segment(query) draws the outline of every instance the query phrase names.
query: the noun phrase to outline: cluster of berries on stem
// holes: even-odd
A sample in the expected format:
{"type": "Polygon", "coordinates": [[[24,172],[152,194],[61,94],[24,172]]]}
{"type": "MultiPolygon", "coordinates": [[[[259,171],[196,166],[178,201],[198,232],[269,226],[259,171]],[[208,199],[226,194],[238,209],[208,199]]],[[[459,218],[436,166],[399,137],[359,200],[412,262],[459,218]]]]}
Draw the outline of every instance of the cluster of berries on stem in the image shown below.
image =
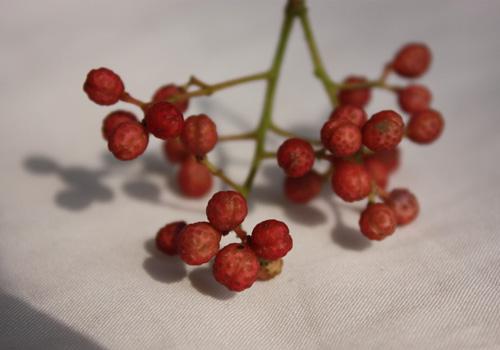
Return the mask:
{"type": "Polygon", "coordinates": [[[118,159],[126,161],[139,157],[147,148],[150,135],[165,141],[163,147],[166,158],[171,164],[179,164],[177,179],[180,190],[186,197],[202,197],[211,191],[214,175],[233,190],[216,192],[208,202],[206,209],[207,220],[190,224],[180,221],[167,224],[155,235],[158,249],[168,255],[177,255],[188,265],[200,265],[213,260],[213,273],[216,280],[231,290],[240,291],[250,287],[257,279],[268,280],[281,272],[284,256],[292,249],[292,239],[287,224],[274,219],[265,220],[254,227],[250,236],[241,226],[248,213],[247,198],[251,192],[256,174],[263,161],[274,159],[284,174],[283,191],[286,198],[293,203],[306,204],[319,195],[324,184],[329,182],[333,192],[346,203],[367,200],[367,206],[360,215],[359,226],[361,233],[370,240],[381,240],[393,234],[398,226],[410,223],[419,215],[419,205],[415,195],[406,188],[387,189],[390,176],[400,165],[400,145],[403,139],[419,144],[430,144],[439,138],[445,124],[440,113],[431,107],[432,94],[427,87],[412,82],[405,86],[396,86],[387,82],[392,73],[408,79],[418,78],[428,71],[432,60],[431,52],[425,44],[416,42],[403,45],[383,68],[381,75],[374,81],[358,75],[350,75],[340,82],[334,81],[327,73],[315,41],[304,0],[288,0],[276,51],[270,68],[265,71],[213,84],[209,84],[193,76],[183,85],[169,83],[156,90],[149,102],[139,100],[126,91],[125,86],[119,75],[107,68],[92,69],[88,74],[83,87],[89,98],[99,105],[112,105],[120,101],[140,107],[143,116],[141,121],[131,111],[115,110],[105,117],[102,126],[102,133],[112,154],[118,159]],[[332,107],[332,112],[318,129],[318,139],[307,139],[278,126],[273,118],[274,98],[285,52],[292,27],[296,21],[301,24],[316,76],[323,86],[332,107]],[[185,116],[192,98],[211,95],[221,90],[255,81],[266,81],[266,90],[262,113],[257,127],[253,131],[232,135],[219,135],[213,118],[205,114],[185,116]],[[241,182],[232,179],[208,159],[208,155],[219,142],[254,140],[255,150],[245,181],[241,182]],[[372,89],[382,89],[394,94],[402,112],[387,108],[368,117],[365,108],[371,99],[372,89]],[[286,138],[276,151],[267,150],[266,143],[268,132],[286,138]],[[239,241],[220,248],[221,237],[233,231],[239,241]],[[314,167],[319,162],[327,162],[327,171],[319,172],[314,167]]]}

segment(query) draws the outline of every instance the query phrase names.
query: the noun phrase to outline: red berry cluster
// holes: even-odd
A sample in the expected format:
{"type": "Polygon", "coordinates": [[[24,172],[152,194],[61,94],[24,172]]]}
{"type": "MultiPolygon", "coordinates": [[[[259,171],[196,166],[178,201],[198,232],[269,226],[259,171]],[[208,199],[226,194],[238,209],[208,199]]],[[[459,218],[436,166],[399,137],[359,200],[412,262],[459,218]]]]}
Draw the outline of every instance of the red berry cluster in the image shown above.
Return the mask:
{"type": "Polygon", "coordinates": [[[271,278],[280,273],[283,263],[282,259],[291,249],[293,244],[287,225],[280,221],[274,220],[267,220],[256,225],[249,237],[240,227],[247,215],[247,203],[245,199],[240,193],[233,191],[222,191],[217,193],[209,200],[206,210],[208,222],[199,222],[190,224],[180,221],[168,224],[159,230],[156,236],[156,244],[159,250],[169,255],[178,254],[183,261],[190,265],[200,265],[208,262],[215,257],[213,265],[213,275],[217,281],[233,291],[241,291],[250,287],[257,279],[266,280],[271,278]],[[239,243],[231,243],[220,249],[221,237],[234,230],[242,241],[239,243]]]}

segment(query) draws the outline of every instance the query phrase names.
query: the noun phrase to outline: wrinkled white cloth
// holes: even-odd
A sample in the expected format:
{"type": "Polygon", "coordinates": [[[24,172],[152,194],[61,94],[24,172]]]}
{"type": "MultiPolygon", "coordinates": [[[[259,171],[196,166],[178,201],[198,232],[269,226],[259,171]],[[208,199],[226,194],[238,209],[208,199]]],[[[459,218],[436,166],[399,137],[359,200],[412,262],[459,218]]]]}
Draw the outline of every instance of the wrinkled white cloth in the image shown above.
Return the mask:
{"type": "MultiPolygon", "coordinates": [[[[262,219],[275,218],[288,222],[294,238],[294,249],[286,258],[282,275],[236,295],[215,283],[207,267],[186,267],[176,259],[161,257],[152,250],[151,239],[159,227],[172,220],[202,221],[206,200],[185,200],[172,188],[176,169],[163,161],[159,140],[152,139],[147,154],[134,162],[121,163],[110,158],[100,134],[101,117],[116,107],[102,108],[89,102],[81,88],[88,69],[105,65],[120,73],[130,93],[146,100],[163,83],[185,81],[191,73],[211,83],[267,69],[274,51],[284,1],[47,1],[5,2],[0,3],[0,88],[0,156],[0,349],[402,349],[500,349],[500,166],[499,39],[499,1],[310,1],[310,13],[324,62],[337,80],[352,72],[375,77],[401,44],[414,39],[428,43],[435,54],[431,71],[421,81],[434,92],[433,105],[446,117],[446,130],[439,143],[421,148],[404,141],[402,169],[391,181],[391,187],[408,186],[418,195],[422,209],[417,221],[383,242],[368,243],[356,229],[361,204],[349,205],[333,201],[329,191],[306,207],[285,204],[281,192],[282,174],[272,161],[266,162],[257,179],[257,186],[245,227],[249,230],[262,219]]],[[[328,101],[314,76],[299,26],[295,25],[278,90],[274,120],[284,127],[314,138],[329,111],[328,101]]],[[[215,119],[221,134],[250,130],[256,123],[262,106],[263,83],[254,83],[191,102],[190,113],[207,113],[215,119]]],[[[253,149],[250,142],[221,145],[211,156],[233,176],[242,180],[253,149]]],[[[393,96],[376,91],[368,112],[397,107],[393,96]]],[[[270,149],[280,141],[274,137],[270,149]]]]}

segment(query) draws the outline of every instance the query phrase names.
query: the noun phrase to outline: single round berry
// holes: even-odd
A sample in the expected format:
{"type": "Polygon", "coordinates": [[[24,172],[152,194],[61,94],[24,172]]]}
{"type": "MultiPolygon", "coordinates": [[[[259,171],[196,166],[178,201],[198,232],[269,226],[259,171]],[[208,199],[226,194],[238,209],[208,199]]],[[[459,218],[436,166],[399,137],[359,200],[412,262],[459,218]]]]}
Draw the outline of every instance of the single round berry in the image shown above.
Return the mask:
{"type": "Polygon", "coordinates": [[[362,142],[362,135],[359,127],[352,123],[347,121],[344,121],[340,123],[336,120],[328,120],[321,130],[321,137],[322,143],[326,149],[333,153],[334,156],[339,157],[346,157],[354,154],[361,148],[362,142]],[[330,124],[338,124],[333,127],[330,124]]]}
{"type": "Polygon", "coordinates": [[[406,132],[409,139],[417,143],[422,144],[428,144],[433,142],[438,139],[441,134],[444,127],[444,120],[439,112],[432,110],[427,110],[413,115],[410,120],[408,124],[406,132]]]}
{"type": "Polygon", "coordinates": [[[111,135],[118,126],[124,122],[138,122],[136,117],[133,113],[126,111],[122,110],[114,111],[107,115],[103,121],[102,128],[102,133],[105,140],[108,140],[111,135]]]}
{"type": "Polygon", "coordinates": [[[226,246],[217,253],[213,266],[213,274],[216,280],[230,290],[239,292],[248,288],[256,281],[260,266],[256,254],[248,246],[236,243],[233,243],[226,246]]]}
{"type": "Polygon", "coordinates": [[[335,167],[331,182],[333,191],[345,201],[350,202],[357,201],[365,198],[371,193],[371,179],[369,174],[365,167],[361,164],[347,161],[339,161],[335,163],[335,167]]]}
{"type": "Polygon", "coordinates": [[[257,277],[258,280],[265,281],[269,280],[275,277],[281,273],[283,266],[283,259],[279,259],[271,261],[263,260],[261,258],[260,263],[260,268],[257,277]]]}
{"type": "Polygon", "coordinates": [[[409,191],[410,190],[399,188],[401,189],[395,189],[390,192],[389,197],[384,201],[394,212],[396,216],[397,222],[399,225],[403,225],[407,224],[411,222],[418,216],[419,210],[419,205],[417,199],[414,194],[409,191]]]}
{"type": "MultiPolygon", "coordinates": [[[[356,88],[339,90],[338,99],[341,105],[352,105],[361,108],[365,107],[369,101],[371,97],[371,90],[368,87],[356,88]]],[[[343,82],[343,84],[362,84],[367,82],[367,79],[365,77],[357,76],[348,76],[343,82]]]]}
{"type": "Polygon", "coordinates": [[[110,69],[106,68],[98,68],[90,71],[87,75],[83,88],[84,90],[92,101],[100,105],[112,105],[119,101],[120,98],[124,92],[124,85],[120,77],[110,69]]]}
{"type": "Polygon", "coordinates": [[[379,188],[386,189],[389,178],[389,172],[388,168],[379,158],[371,156],[365,156],[364,159],[364,165],[370,175],[371,178],[379,188]]]}
{"type": "Polygon", "coordinates": [[[183,161],[178,172],[177,177],[178,182],[181,193],[189,197],[201,197],[208,193],[212,186],[212,175],[206,166],[199,163],[194,157],[190,157],[183,161]]]}
{"type": "Polygon", "coordinates": [[[254,227],[250,240],[251,245],[258,257],[268,260],[275,260],[283,257],[292,249],[293,243],[292,238],[289,233],[289,230],[286,224],[280,221],[271,219],[261,222],[254,227]]]}
{"type": "Polygon", "coordinates": [[[183,161],[188,158],[190,154],[179,137],[171,138],[164,141],[163,146],[164,153],[168,160],[173,163],[179,163],[183,161]]]}
{"type": "Polygon", "coordinates": [[[420,85],[410,85],[398,91],[398,101],[400,106],[405,112],[412,113],[420,112],[429,109],[430,104],[432,99],[432,95],[430,91],[424,86],[420,85]]]}
{"type": "Polygon", "coordinates": [[[158,138],[162,139],[166,139],[179,136],[183,130],[184,120],[182,113],[173,105],[167,102],[156,102],[145,112],[145,121],[148,131],[158,138]]]}
{"type": "Polygon", "coordinates": [[[108,140],[108,148],[116,158],[125,161],[135,159],[146,150],[148,143],[148,134],[142,124],[135,122],[123,122],[115,128],[114,132],[110,136],[108,140]]]}
{"type": "Polygon", "coordinates": [[[399,167],[400,161],[400,148],[396,148],[391,150],[385,151],[381,151],[370,154],[365,157],[368,158],[375,158],[385,165],[388,173],[392,173],[396,171],[399,167]]]}
{"type": "Polygon", "coordinates": [[[177,237],[180,232],[187,224],[183,221],[176,221],[178,222],[173,222],[166,225],[159,230],[156,236],[155,242],[158,249],[163,252],[169,255],[173,255],[177,254],[177,237]]]}
{"type": "Polygon", "coordinates": [[[417,43],[410,43],[401,48],[396,54],[392,64],[392,67],[396,73],[404,77],[413,78],[419,77],[427,71],[431,63],[432,57],[430,50],[425,44],[417,43]]]}
{"type": "Polygon", "coordinates": [[[309,142],[298,138],[292,138],[283,142],[279,148],[277,154],[278,165],[283,169],[288,176],[293,177],[301,177],[311,170],[313,166],[315,158],[314,150],[309,142]]]}
{"type": "Polygon", "coordinates": [[[284,192],[286,197],[291,201],[297,203],[306,203],[310,201],[320,193],[322,188],[323,180],[321,176],[315,171],[313,170],[301,177],[286,177],[284,184],[284,192]]]}
{"type": "Polygon", "coordinates": [[[186,119],[183,131],[181,137],[183,142],[188,150],[192,153],[198,156],[203,156],[214,148],[217,142],[218,138],[216,127],[215,123],[207,115],[201,114],[200,115],[192,116],[186,119]]]}
{"type": "MultiPolygon", "coordinates": [[[[157,90],[153,96],[152,101],[155,102],[168,102],[168,99],[176,95],[181,95],[187,92],[185,89],[174,84],[169,84],[161,87],[157,90]]],[[[189,104],[189,99],[183,99],[172,103],[181,113],[185,113],[188,108],[189,104]]]]}
{"type": "Polygon", "coordinates": [[[345,120],[350,122],[356,125],[360,128],[365,124],[367,120],[367,116],[365,112],[362,108],[352,105],[341,105],[333,110],[331,114],[329,119],[332,120],[344,121],[345,120]]]}
{"type": "Polygon", "coordinates": [[[404,134],[404,122],[399,114],[391,110],[384,110],[373,115],[364,126],[362,131],[363,133],[363,144],[374,152],[394,149],[401,141],[404,134]]]}
{"type": "Polygon", "coordinates": [[[200,265],[207,262],[215,256],[219,250],[219,246],[221,238],[221,233],[219,232],[208,223],[204,222],[190,224],[185,226],[179,233],[176,241],[178,254],[183,261],[190,265],[200,265]]]}
{"type": "Polygon", "coordinates": [[[209,221],[216,229],[222,232],[226,232],[232,230],[242,223],[246,216],[248,211],[246,199],[239,193],[234,191],[220,191],[213,195],[209,201],[206,208],[206,214],[209,221]]]}
{"type": "Polygon", "coordinates": [[[390,207],[385,204],[379,203],[369,204],[366,209],[362,213],[359,222],[361,232],[368,238],[372,240],[381,240],[394,233],[397,225],[396,217],[394,212],[390,207]]]}

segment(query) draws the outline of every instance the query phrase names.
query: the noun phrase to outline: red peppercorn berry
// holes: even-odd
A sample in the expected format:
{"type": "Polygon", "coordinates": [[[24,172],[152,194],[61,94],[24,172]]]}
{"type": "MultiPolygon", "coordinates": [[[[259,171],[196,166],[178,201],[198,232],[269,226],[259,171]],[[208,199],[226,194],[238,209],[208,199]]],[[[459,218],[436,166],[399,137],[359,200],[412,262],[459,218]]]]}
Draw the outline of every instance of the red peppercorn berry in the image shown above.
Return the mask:
{"type": "Polygon", "coordinates": [[[257,256],[251,248],[245,245],[233,243],[226,246],[217,253],[213,266],[213,274],[216,280],[230,290],[239,292],[248,288],[256,281],[260,266],[257,256]]]}
{"type": "Polygon", "coordinates": [[[208,193],[212,186],[212,175],[206,166],[198,162],[195,158],[191,156],[182,162],[177,175],[177,179],[181,193],[188,197],[195,197],[193,198],[201,197],[208,193]]]}
{"type": "Polygon", "coordinates": [[[360,128],[364,125],[367,120],[367,116],[365,111],[361,108],[353,105],[341,105],[333,110],[330,116],[329,120],[336,120],[341,121],[345,120],[350,122],[356,125],[360,128]]]}
{"type": "Polygon", "coordinates": [[[409,139],[419,144],[428,144],[433,142],[438,139],[441,134],[444,127],[444,120],[439,112],[430,109],[416,114],[412,115],[408,124],[406,132],[409,139]]]}
{"type": "Polygon", "coordinates": [[[320,193],[322,188],[323,180],[321,176],[316,171],[312,170],[301,177],[286,177],[284,184],[284,192],[286,197],[291,201],[297,203],[306,203],[310,201],[320,193]]]}
{"type": "Polygon", "coordinates": [[[108,148],[116,158],[125,161],[135,159],[145,151],[148,144],[149,136],[142,124],[135,122],[123,122],[115,128],[115,129],[108,139],[108,148]]]}
{"type": "Polygon", "coordinates": [[[420,76],[426,72],[431,64],[432,56],[430,50],[425,44],[417,43],[410,43],[401,48],[396,54],[392,64],[394,71],[401,76],[409,78],[415,78],[420,76]]]}
{"type": "Polygon", "coordinates": [[[373,115],[364,126],[362,131],[363,135],[363,144],[374,152],[385,150],[390,150],[395,148],[401,141],[404,134],[404,122],[399,114],[391,110],[384,110],[373,115]]]}
{"type": "Polygon", "coordinates": [[[176,243],[179,256],[185,262],[190,265],[200,265],[207,262],[215,256],[219,250],[219,246],[221,238],[221,234],[207,222],[200,222],[186,225],[178,235],[176,243]]]}
{"type": "Polygon", "coordinates": [[[119,101],[120,98],[124,92],[125,87],[120,77],[110,69],[101,67],[101,68],[91,70],[87,75],[83,88],[84,90],[92,101],[100,105],[112,105],[119,101]]]}
{"type": "Polygon", "coordinates": [[[206,214],[209,221],[213,227],[222,232],[226,232],[232,230],[242,223],[246,216],[248,211],[246,199],[239,193],[234,191],[220,191],[213,195],[209,201],[206,208],[206,214]]]}
{"type": "Polygon", "coordinates": [[[371,240],[377,240],[379,241],[394,233],[397,225],[396,217],[394,212],[390,207],[385,204],[379,203],[375,203],[373,204],[369,204],[366,209],[362,213],[359,222],[361,232],[368,238],[371,240]]]}
{"type": "Polygon", "coordinates": [[[420,112],[428,109],[430,105],[432,99],[432,95],[430,91],[424,86],[420,85],[410,85],[398,91],[398,101],[400,106],[405,112],[412,113],[420,112]]]}
{"type": "Polygon", "coordinates": [[[176,244],[177,237],[180,232],[187,224],[183,221],[176,221],[178,222],[173,222],[166,225],[159,230],[156,236],[155,242],[158,249],[163,252],[169,255],[173,255],[177,254],[177,242],[176,244]]]}
{"type": "Polygon", "coordinates": [[[371,179],[369,174],[363,164],[347,161],[335,161],[335,167],[331,182],[333,191],[341,198],[345,201],[352,202],[366,198],[371,193],[371,179]]]}
{"type": "Polygon", "coordinates": [[[164,141],[163,146],[164,153],[166,157],[170,162],[175,163],[179,163],[183,161],[188,158],[190,154],[179,137],[171,138],[164,141]]]}
{"type": "Polygon", "coordinates": [[[149,107],[145,114],[145,121],[146,127],[150,133],[152,133],[155,137],[166,140],[166,139],[179,136],[182,131],[184,123],[184,119],[182,113],[170,103],[166,102],[158,102],[149,107]]]}
{"type": "Polygon", "coordinates": [[[192,116],[186,119],[181,136],[183,143],[190,152],[198,156],[203,156],[214,148],[217,142],[218,138],[216,127],[215,123],[211,119],[211,118],[204,114],[192,116]]]}
{"type": "Polygon", "coordinates": [[[321,132],[321,139],[323,146],[331,152],[337,157],[346,157],[354,154],[361,148],[362,142],[362,135],[358,126],[348,121],[342,121],[331,119],[323,125],[321,132]]]}
{"type": "Polygon", "coordinates": [[[286,224],[280,221],[271,219],[261,222],[254,227],[250,240],[250,244],[258,257],[268,260],[275,260],[283,257],[292,249],[293,243],[292,238],[289,233],[289,230],[286,224]]]}
{"type": "Polygon", "coordinates": [[[400,158],[400,151],[399,147],[394,149],[385,151],[381,151],[370,154],[365,157],[370,158],[375,158],[383,163],[389,173],[393,173],[399,168],[400,158]]]}
{"type": "Polygon", "coordinates": [[[364,157],[364,165],[370,175],[371,178],[379,188],[386,189],[389,178],[389,171],[387,166],[378,158],[371,155],[364,157]]]}
{"type": "MultiPolygon", "coordinates": [[[[152,101],[155,102],[162,102],[160,101],[168,102],[168,99],[175,95],[181,95],[187,92],[185,89],[174,84],[169,84],[161,87],[157,90],[153,96],[152,101]]],[[[189,104],[189,99],[184,99],[172,103],[181,113],[185,113],[188,108],[189,104]]]]}
{"type": "Polygon", "coordinates": [[[124,122],[138,122],[136,117],[133,113],[126,111],[122,110],[118,110],[112,112],[105,117],[102,124],[102,132],[104,139],[108,140],[112,133],[113,133],[117,126],[124,122]]]}
{"type": "MultiPolygon", "coordinates": [[[[352,105],[361,108],[365,107],[368,103],[371,97],[371,89],[367,87],[362,88],[344,89],[339,91],[338,98],[340,105],[352,105]]],[[[362,84],[367,82],[367,79],[365,77],[357,76],[348,76],[343,82],[343,84],[362,84]]]]}
{"type": "Polygon", "coordinates": [[[403,225],[407,224],[411,222],[418,216],[419,210],[419,205],[417,199],[413,193],[406,189],[399,188],[391,191],[388,198],[384,201],[395,213],[398,225],[403,225]]]}
{"type": "Polygon", "coordinates": [[[300,177],[304,175],[312,169],[315,159],[314,151],[310,143],[304,140],[297,138],[290,138],[282,143],[277,152],[277,158],[278,164],[289,177],[300,177]]]}

